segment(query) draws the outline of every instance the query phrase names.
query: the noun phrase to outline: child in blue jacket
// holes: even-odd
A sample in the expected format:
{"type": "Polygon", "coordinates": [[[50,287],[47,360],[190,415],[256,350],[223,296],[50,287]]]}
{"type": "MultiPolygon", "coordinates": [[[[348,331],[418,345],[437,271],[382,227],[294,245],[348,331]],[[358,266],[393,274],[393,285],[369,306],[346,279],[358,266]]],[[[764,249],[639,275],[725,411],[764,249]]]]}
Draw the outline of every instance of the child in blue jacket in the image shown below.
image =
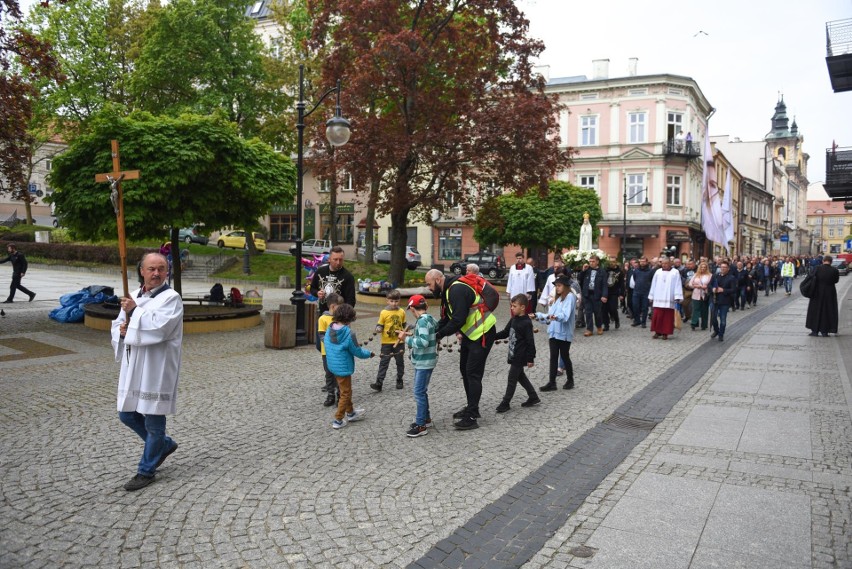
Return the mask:
{"type": "Polygon", "coordinates": [[[353,307],[344,303],[336,307],[333,314],[333,322],[326,332],[323,342],[325,347],[328,367],[335,377],[338,385],[339,393],[339,400],[335,418],[332,422],[332,428],[339,429],[345,427],[348,423],[362,419],[365,412],[364,408],[354,409],[352,402],[352,394],[351,377],[355,369],[354,356],[363,359],[373,358],[375,354],[359,347],[356,339],[349,326],[357,317],[353,307]]]}

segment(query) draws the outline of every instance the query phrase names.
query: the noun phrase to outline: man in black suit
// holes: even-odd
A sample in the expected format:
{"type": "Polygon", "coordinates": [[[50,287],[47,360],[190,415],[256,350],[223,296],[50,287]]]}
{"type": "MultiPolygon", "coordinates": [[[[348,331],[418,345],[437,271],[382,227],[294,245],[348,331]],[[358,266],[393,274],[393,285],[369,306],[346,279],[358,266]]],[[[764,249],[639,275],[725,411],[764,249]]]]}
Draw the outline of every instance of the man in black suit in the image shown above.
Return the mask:
{"type": "Polygon", "coordinates": [[[603,335],[602,305],[607,302],[609,293],[607,281],[608,277],[607,272],[600,268],[600,262],[597,256],[591,256],[589,260],[589,267],[580,275],[580,283],[587,331],[583,335],[588,337],[593,335],[593,324],[597,329],[597,335],[603,335]]]}

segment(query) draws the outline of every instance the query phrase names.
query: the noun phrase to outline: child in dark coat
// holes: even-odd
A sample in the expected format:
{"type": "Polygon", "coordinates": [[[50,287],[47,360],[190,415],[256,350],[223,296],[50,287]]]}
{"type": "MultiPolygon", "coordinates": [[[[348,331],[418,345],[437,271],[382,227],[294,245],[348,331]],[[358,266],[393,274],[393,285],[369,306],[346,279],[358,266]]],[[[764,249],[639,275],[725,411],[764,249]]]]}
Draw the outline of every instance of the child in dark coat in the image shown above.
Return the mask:
{"type": "Polygon", "coordinates": [[[511,299],[511,311],[513,316],[502,331],[496,335],[496,339],[508,339],[508,354],[507,359],[510,366],[506,391],[502,401],[496,409],[496,413],[503,413],[510,410],[510,402],[513,397],[518,383],[527,391],[528,399],[520,405],[525,408],[540,404],[540,398],[525,373],[525,368],[533,368],[536,352],[532,322],[526,314],[526,310],[529,300],[525,294],[519,294],[511,299]]]}

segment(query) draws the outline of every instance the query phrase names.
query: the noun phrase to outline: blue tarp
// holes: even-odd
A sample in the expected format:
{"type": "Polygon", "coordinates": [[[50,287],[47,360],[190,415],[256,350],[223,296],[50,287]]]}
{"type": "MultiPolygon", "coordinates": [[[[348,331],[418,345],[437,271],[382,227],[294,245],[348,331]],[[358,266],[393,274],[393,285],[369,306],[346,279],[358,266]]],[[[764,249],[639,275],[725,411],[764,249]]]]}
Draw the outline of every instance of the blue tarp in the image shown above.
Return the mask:
{"type": "Polygon", "coordinates": [[[114,289],[110,287],[96,285],[92,285],[74,293],[64,294],[60,299],[61,306],[52,310],[49,315],[51,319],[65,323],[71,323],[82,322],[84,319],[84,308],[86,304],[95,303],[101,303],[107,301],[119,302],[117,298],[114,294],[114,289]]]}

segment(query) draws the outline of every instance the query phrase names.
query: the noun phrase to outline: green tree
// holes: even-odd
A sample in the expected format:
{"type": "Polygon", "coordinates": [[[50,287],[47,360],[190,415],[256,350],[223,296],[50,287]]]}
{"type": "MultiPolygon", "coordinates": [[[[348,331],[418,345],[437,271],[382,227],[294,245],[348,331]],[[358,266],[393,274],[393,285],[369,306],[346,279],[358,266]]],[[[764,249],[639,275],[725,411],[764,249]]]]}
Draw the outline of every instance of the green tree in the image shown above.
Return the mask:
{"type": "Polygon", "coordinates": [[[145,36],[150,14],[158,9],[156,3],[150,3],[146,11],[141,0],[77,0],[48,6],[36,5],[30,13],[27,24],[36,35],[51,44],[66,79],[62,82],[48,81],[41,85],[41,94],[46,106],[59,118],[69,122],[77,129],[90,117],[98,113],[108,104],[119,105],[127,109],[135,108],[127,86],[134,69],[133,60],[138,49],[138,41],[145,36]]]}
{"type": "MultiPolygon", "coordinates": [[[[50,178],[55,191],[52,197],[58,213],[75,236],[90,239],[113,238],[116,234],[116,219],[109,197],[109,185],[95,183],[95,174],[112,171],[110,140],[119,140],[122,169],[141,171],[140,179],[123,183],[126,235],[132,239],[160,238],[166,226],[177,228],[201,222],[210,228],[237,226],[250,230],[257,226],[257,219],[268,212],[272,205],[292,201],[295,187],[295,169],[291,162],[259,140],[242,138],[233,124],[220,117],[212,116],[183,115],[177,118],[157,117],[145,112],[136,112],[125,118],[108,111],[91,119],[89,130],[75,139],[66,151],[54,160],[50,178]]],[[[173,250],[178,251],[177,230],[173,234],[173,250]]]]}
{"type": "Polygon", "coordinates": [[[603,218],[599,198],[594,190],[576,187],[561,181],[550,181],[548,193],[544,195],[531,191],[522,195],[506,194],[489,199],[477,215],[475,237],[478,242],[484,245],[492,243],[502,245],[513,244],[525,247],[541,247],[555,251],[577,245],[584,212],[589,212],[594,235],[597,235],[597,223],[603,218]]]}
{"type": "Polygon", "coordinates": [[[264,56],[265,48],[255,31],[253,21],[245,16],[245,4],[228,0],[173,0],[157,12],[143,42],[131,81],[131,89],[139,109],[175,115],[185,112],[205,114],[219,109],[225,113],[229,121],[236,123],[243,135],[254,136],[258,134],[264,121],[290,100],[281,93],[280,76],[278,85],[270,74],[270,61],[264,56]]]}
{"type": "Polygon", "coordinates": [[[560,146],[557,125],[557,99],[544,93],[544,78],[532,73],[532,60],[542,52],[543,44],[527,37],[528,23],[513,0],[436,0],[424,3],[383,0],[376,2],[331,2],[307,0],[312,20],[312,46],[329,50],[323,62],[323,86],[342,78],[344,114],[352,120],[353,136],[348,145],[323,153],[321,124],[308,125],[313,146],[312,166],[320,176],[329,178],[349,173],[364,192],[378,184],[377,209],[392,220],[390,281],[402,282],[407,229],[411,216],[429,220],[434,212],[446,212],[456,203],[473,212],[489,195],[545,187],[556,171],[569,165],[570,152],[560,146]]]}

